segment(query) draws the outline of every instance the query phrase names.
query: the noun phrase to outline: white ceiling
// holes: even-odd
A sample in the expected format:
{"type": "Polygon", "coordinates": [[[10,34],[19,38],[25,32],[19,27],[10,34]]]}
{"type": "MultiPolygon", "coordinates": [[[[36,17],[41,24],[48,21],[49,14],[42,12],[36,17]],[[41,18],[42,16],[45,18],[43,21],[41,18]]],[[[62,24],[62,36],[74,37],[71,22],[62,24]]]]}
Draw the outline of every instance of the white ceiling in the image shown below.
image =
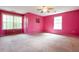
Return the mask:
{"type": "Polygon", "coordinates": [[[79,9],[79,6],[52,6],[54,9],[49,13],[41,13],[38,11],[36,10],[41,6],[0,6],[0,9],[11,11],[18,12],[18,13],[22,13],[22,14],[30,12],[33,13],[44,16],[49,15],[60,13],[69,11],[77,9],[79,9]]]}

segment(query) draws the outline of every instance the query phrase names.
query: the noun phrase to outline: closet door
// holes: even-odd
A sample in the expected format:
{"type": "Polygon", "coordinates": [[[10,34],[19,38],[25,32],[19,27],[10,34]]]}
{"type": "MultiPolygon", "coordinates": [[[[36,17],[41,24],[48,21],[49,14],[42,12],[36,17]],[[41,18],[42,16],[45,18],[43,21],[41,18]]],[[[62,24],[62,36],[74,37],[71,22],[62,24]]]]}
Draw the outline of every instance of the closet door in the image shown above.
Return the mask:
{"type": "Polygon", "coordinates": [[[24,18],[24,25],[23,23],[24,27],[24,33],[27,33],[28,31],[28,19],[25,15],[24,18]]]}

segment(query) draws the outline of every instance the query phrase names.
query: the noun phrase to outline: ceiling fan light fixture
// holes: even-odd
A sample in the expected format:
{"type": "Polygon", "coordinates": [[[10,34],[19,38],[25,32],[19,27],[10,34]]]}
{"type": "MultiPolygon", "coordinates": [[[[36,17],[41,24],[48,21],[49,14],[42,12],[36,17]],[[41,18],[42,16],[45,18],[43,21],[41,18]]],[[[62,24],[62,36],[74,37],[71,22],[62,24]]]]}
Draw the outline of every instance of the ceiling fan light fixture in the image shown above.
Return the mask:
{"type": "Polygon", "coordinates": [[[49,6],[43,6],[38,9],[36,9],[42,13],[49,13],[53,8],[49,6]]]}

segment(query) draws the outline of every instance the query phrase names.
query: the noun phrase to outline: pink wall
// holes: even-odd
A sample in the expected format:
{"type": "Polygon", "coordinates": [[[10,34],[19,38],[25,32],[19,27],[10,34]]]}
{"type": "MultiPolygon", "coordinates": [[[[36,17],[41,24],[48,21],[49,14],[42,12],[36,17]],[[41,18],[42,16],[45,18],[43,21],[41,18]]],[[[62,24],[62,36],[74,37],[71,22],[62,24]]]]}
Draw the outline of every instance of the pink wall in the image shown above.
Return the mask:
{"type": "Polygon", "coordinates": [[[44,17],[44,21],[45,21],[44,25],[45,27],[45,31],[51,33],[64,34],[74,34],[78,35],[79,33],[79,10],[74,10],[76,11],[72,11],[58,14],[47,16],[44,17]],[[54,25],[54,16],[62,16],[63,20],[63,29],[61,30],[55,30],[53,29],[54,25]]]}
{"type": "MultiPolygon", "coordinates": [[[[28,25],[28,29],[27,27],[24,31],[24,26],[22,25],[23,26],[22,31],[22,32],[29,33],[34,33],[47,32],[51,33],[64,34],[74,34],[79,35],[79,10],[72,11],[58,14],[47,16],[44,17],[42,16],[37,15],[32,13],[28,13],[23,15],[24,14],[20,14],[13,12],[6,11],[4,10],[0,10],[0,36],[1,34],[2,36],[3,32],[7,32],[5,31],[3,31],[1,25],[2,27],[2,23],[1,20],[2,22],[1,13],[10,13],[11,14],[24,16],[28,17],[28,22],[29,20],[28,25]],[[54,20],[54,16],[62,16],[63,20],[63,27],[62,31],[58,30],[54,30],[53,28],[54,22],[53,24],[54,20]],[[40,23],[37,23],[36,21],[37,17],[39,19],[40,23]]],[[[11,34],[12,34],[13,30],[7,30],[8,33],[11,34]]],[[[18,31],[16,32],[20,32],[20,29],[19,31],[15,30],[15,32],[18,31]]],[[[23,19],[24,19],[24,18],[23,17],[23,19]]],[[[24,22],[24,21],[23,20],[23,22],[24,22]]]]}
{"type": "Polygon", "coordinates": [[[0,10],[0,36],[4,35],[2,36],[7,35],[9,35],[18,33],[22,32],[20,33],[24,32],[24,23],[23,25],[24,21],[23,21],[22,25],[22,29],[18,29],[17,31],[17,29],[7,30],[2,30],[2,18],[1,14],[4,13],[15,15],[18,15],[23,16],[23,20],[25,15],[27,18],[28,16],[29,21],[28,26],[29,24],[28,29],[25,29],[26,32],[31,33],[36,33],[44,31],[43,30],[43,17],[35,14],[29,13],[25,14],[21,14],[14,12],[4,10],[0,10]],[[40,22],[41,23],[36,23],[36,18],[39,18],[40,22]],[[14,32],[16,33],[13,33],[14,32]]]}
{"type": "Polygon", "coordinates": [[[35,14],[29,13],[27,13],[26,16],[28,19],[28,28],[24,30],[27,31],[29,33],[36,33],[43,32],[43,17],[35,14]],[[39,19],[40,23],[37,23],[36,21],[37,17],[39,19]]]}

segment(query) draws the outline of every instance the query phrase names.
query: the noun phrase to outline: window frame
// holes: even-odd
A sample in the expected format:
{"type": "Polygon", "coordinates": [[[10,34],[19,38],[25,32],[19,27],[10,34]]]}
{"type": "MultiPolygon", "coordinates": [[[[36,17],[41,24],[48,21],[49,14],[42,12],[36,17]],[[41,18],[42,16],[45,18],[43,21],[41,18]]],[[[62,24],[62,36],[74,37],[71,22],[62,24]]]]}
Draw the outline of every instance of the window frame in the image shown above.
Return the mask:
{"type": "Polygon", "coordinates": [[[54,19],[54,30],[62,30],[62,16],[55,16],[54,19]],[[60,21],[57,21],[58,20],[60,21]]]}
{"type": "Polygon", "coordinates": [[[2,13],[2,30],[10,30],[17,29],[22,29],[22,22],[23,24],[22,20],[22,16],[20,15],[16,15],[10,14],[2,13]],[[6,20],[7,20],[7,16],[12,16],[13,18],[13,23],[12,21],[13,28],[11,29],[9,29],[11,28],[7,29],[7,21],[6,22],[6,28],[4,29],[3,26],[4,21],[3,20],[3,15],[6,15],[6,20]],[[14,20],[15,15],[17,17],[21,17],[21,28],[14,28],[14,24],[15,18],[14,20]]]}

